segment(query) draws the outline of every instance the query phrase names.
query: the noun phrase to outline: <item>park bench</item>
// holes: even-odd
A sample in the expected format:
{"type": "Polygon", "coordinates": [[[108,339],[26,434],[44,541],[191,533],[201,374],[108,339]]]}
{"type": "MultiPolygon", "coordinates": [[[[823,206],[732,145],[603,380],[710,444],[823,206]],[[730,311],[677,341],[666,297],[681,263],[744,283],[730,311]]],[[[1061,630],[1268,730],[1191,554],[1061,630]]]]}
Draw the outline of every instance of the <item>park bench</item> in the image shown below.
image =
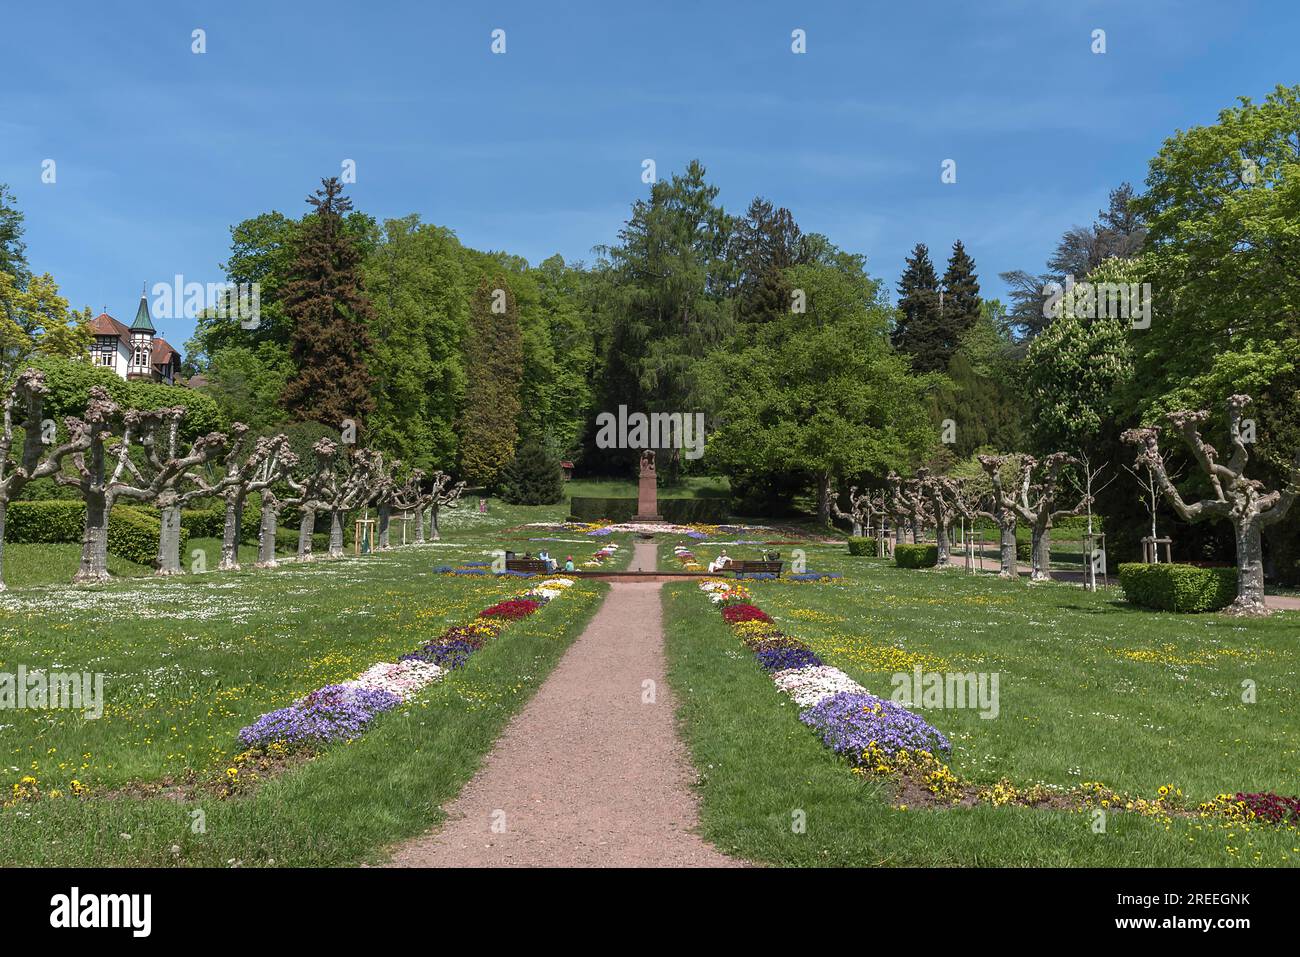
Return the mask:
{"type": "Polygon", "coordinates": [[[734,571],[738,577],[747,574],[771,574],[780,575],[783,563],[779,561],[734,561],[728,566],[729,570],[734,571]]]}
{"type": "Polygon", "coordinates": [[[506,571],[517,572],[534,575],[551,573],[547,563],[539,559],[506,559],[506,571]]]}

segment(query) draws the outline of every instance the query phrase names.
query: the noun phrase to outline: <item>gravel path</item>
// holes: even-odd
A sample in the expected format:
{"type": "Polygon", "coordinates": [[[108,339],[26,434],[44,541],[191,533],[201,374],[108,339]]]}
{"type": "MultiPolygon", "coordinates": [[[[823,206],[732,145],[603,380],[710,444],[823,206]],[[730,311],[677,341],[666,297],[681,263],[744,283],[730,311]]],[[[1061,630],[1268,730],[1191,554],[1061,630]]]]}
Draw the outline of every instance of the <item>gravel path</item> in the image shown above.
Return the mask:
{"type": "MultiPolygon", "coordinates": [[[[738,866],[696,835],[697,805],[690,784],[694,775],[687,752],[675,734],[675,700],[665,682],[660,583],[613,584],[603,605],[533,698],[508,726],[474,778],[447,809],[449,817],[441,829],[399,846],[390,866],[738,866]],[[643,703],[648,681],[653,683],[654,703],[643,703]]],[[[655,570],[655,544],[636,543],[631,569],[655,570]]]]}

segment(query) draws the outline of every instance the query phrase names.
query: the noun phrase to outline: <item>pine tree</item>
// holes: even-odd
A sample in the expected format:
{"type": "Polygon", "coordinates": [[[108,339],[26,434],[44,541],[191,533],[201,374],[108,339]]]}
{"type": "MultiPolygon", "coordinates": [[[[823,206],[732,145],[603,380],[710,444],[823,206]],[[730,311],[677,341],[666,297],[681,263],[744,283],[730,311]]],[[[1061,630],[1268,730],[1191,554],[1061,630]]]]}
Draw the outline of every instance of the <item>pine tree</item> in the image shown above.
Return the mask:
{"type": "Polygon", "coordinates": [[[371,347],[369,331],[373,308],[364,290],[360,252],[344,227],[342,216],[352,208],[337,178],[322,179],[322,187],[306,200],[315,210],[304,221],[284,294],[284,310],[293,328],[289,352],[296,368],[282,394],[282,404],[295,420],[319,422],[338,429],[349,419],[360,429],[374,406],[367,360],[371,347]]]}
{"type": "Polygon", "coordinates": [[[911,356],[914,370],[922,372],[943,370],[955,345],[945,353],[941,325],[941,313],[938,290],[938,279],[925,244],[918,243],[909,257],[899,284],[898,316],[892,335],[892,341],[898,350],[911,356]]]}
{"type": "Polygon", "coordinates": [[[980,289],[973,259],[968,255],[960,239],[954,243],[943,281],[942,322],[945,337],[951,336],[952,350],[948,356],[948,360],[960,345],[965,335],[979,319],[981,307],[980,289]]]}
{"type": "Polygon", "coordinates": [[[522,405],[520,396],[523,371],[523,348],[516,301],[503,275],[494,280],[482,279],[472,301],[469,336],[466,352],[467,376],[466,403],[461,422],[461,466],[469,483],[490,487],[496,484],[503,470],[514,456],[522,405]]]}
{"type": "Polygon", "coordinates": [[[23,289],[30,274],[25,253],[25,245],[22,238],[24,231],[24,215],[18,208],[14,197],[5,184],[0,183],[0,271],[9,274],[15,281],[16,288],[23,289]]]}
{"type": "Polygon", "coordinates": [[[556,504],[563,499],[563,480],[559,458],[542,442],[535,438],[529,438],[521,442],[512,461],[503,473],[501,498],[511,504],[534,505],[556,504]]]}

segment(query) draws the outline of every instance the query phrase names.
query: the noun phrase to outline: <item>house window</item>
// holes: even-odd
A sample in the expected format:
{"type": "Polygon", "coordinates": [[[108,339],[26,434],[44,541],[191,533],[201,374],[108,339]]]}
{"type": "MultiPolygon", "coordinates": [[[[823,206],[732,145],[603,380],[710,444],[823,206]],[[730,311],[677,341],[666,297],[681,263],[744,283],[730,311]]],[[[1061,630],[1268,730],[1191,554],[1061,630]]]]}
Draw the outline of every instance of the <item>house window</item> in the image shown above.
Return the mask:
{"type": "Polygon", "coordinates": [[[98,337],[93,351],[94,365],[112,367],[114,363],[114,357],[116,350],[116,340],[112,337],[98,337]]]}
{"type": "Polygon", "coordinates": [[[133,363],[136,368],[141,369],[147,369],[149,365],[149,360],[151,349],[147,343],[141,341],[136,343],[133,363]]]}

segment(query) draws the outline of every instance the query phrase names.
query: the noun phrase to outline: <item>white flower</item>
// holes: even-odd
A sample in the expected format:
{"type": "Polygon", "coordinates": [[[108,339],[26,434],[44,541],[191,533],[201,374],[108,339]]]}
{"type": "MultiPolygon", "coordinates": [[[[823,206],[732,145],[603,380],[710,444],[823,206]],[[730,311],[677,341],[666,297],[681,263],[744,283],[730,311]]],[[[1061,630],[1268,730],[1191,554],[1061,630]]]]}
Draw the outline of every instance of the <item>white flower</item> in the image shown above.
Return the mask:
{"type": "Polygon", "coordinates": [[[383,662],[374,665],[357,678],[344,684],[348,686],[370,690],[384,690],[405,699],[442,677],[446,670],[435,664],[414,659],[409,659],[393,663],[383,662]]]}
{"type": "Polygon", "coordinates": [[[866,692],[864,687],[840,670],[830,665],[780,670],[773,675],[773,681],[780,690],[790,695],[801,708],[814,707],[826,698],[841,692],[866,692]]]}

